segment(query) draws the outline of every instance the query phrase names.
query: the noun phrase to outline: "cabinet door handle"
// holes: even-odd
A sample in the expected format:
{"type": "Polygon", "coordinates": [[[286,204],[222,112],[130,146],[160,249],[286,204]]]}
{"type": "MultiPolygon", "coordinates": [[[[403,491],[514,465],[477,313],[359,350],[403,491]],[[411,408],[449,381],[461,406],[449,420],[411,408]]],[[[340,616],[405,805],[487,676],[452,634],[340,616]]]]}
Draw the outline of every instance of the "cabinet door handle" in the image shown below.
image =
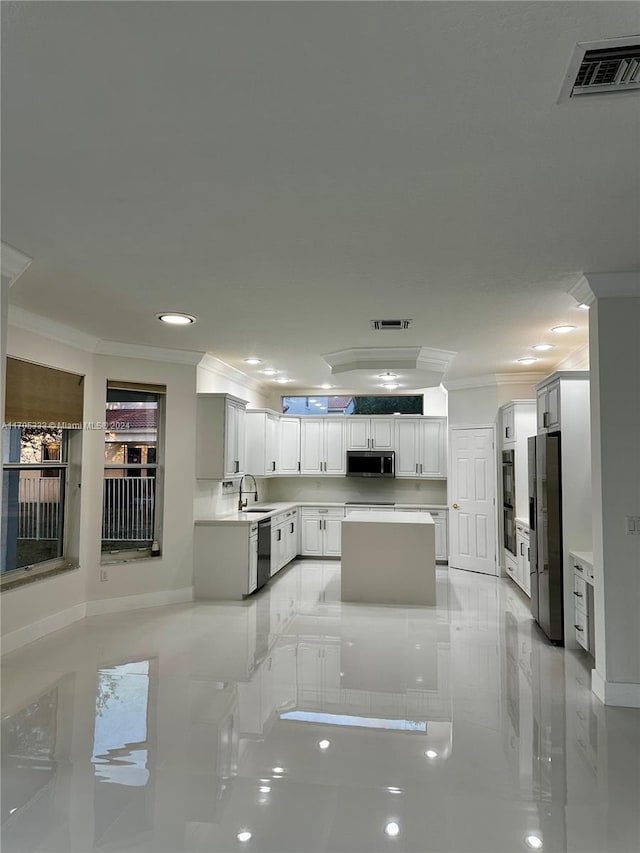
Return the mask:
{"type": "Polygon", "coordinates": [[[549,412],[545,411],[543,414],[543,425],[544,427],[548,427],[549,423],[549,412]]]}
{"type": "Polygon", "coordinates": [[[282,532],[283,531],[279,530],[277,532],[277,541],[281,541],[282,536],[282,532]]]}
{"type": "Polygon", "coordinates": [[[276,462],[274,461],[272,461],[272,471],[275,472],[276,470],[276,462]]]}
{"type": "Polygon", "coordinates": [[[416,474],[420,473],[418,471],[418,464],[417,462],[415,466],[416,470],[415,472],[416,474]]]}
{"type": "Polygon", "coordinates": [[[575,623],[574,627],[577,631],[582,632],[584,631],[584,629],[583,627],[576,624],[575,623]]]}
{"type": "Polygon", "coordinates": [[[530,562],[530,548],[528,548],[527,551],[527,561],[530,562]]]}
{"type": "Polygon", "coordinates": [[[579,598],[585,597],[583,595],[583,594],[577,591],[574,591],[573,595],[579,598]]]}
{"type": "Polygon", "coordinates": [[[293,535],[294,531],[294,522],[291,522],[291,529],[290,531],[293,535]]]}
{"type": "Polygon", "coordinates": [[[420,472],[418,473],[423,474],[423,465],[424,464],[420,463],[420,472]]]}
{"type": "Polygon", "coordinates": [[[239,460],[235,460],[235,473],[239,473],[239,460]]]}
{"type": "Polygon", "coordinates": [[[584,570],[582,566],[578,564],[574,564],[574,568],[578,571],[583,572],[584,570]]]}
{"type": "Polygon", "coordinates": [[[520,543],[520,556],[524,556],[524,549],[523,551],[524,546],[523,543],[520,543]]]}
{"type": "Polygon", "coordinates": [[[324,529],[322,527],[322,519],[320,519],[319,522],[319,528],[320,530],[324,529]]]}

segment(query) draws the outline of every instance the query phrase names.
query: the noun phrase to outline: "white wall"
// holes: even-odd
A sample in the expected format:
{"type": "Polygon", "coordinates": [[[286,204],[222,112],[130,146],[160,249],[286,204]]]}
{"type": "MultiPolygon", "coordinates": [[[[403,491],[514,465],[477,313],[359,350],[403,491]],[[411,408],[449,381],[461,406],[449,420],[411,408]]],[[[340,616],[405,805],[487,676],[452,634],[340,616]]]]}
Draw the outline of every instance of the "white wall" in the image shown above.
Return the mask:
{"type": "Polygon", "coordinates": [[[195,477],[196,366],[192,365],[93,354],[18,328],[9,326],[8,353],[14,356],[85,375],[84,421],[88,424],[105,422],[106,379],[118,379],[167,385],[163,550],[162,557],[108,565],[108,581],[100,582],[101,556],[100,549],[104,452],[104,429],[84,429],[82,437],[82,481],[80,500],[79,569],[3,592],[1,597],[3,637],[26,629],[35,622],[59,628],[56,615],[66,611],[78,618],[82,617],[86,602],[97,602],[100,609],[119,606],[116,600],[111,606],[108,600],[144,594],[161,603],[163,596],[191,589],[192,581],[193,541],[193,485],[195,477]]]}
{"type": "Polygon", "coordinates": [[[449,390],[448,399],[448,409],[449,425],[483,424],[497,422],[498,411],[501,406],[513,400],[536,400],[535,386],[543,377],[539,374],[535,374],[531,379],[519,382],[505,382],[496,377],[496,380],[480,386],[449,390]]]}
{"type": "Polygon", "coordinates": [[[640,298],[599,298],[591,310],[590,323],[591,351],[591,415],[592,423],[593,509],[596,627],[596,670],[606,683],[635,685],[636,703],[640,702],[640,535],[626,535],[625,518],[629,515],[640,517],[640,298]]]}
{"type": "MultiPolygon", "coordinates": [[[[271,408],[274,401],[268,388],[261,389],[245,375],[215,358],[206,354],[197,368],[197,393],[225,393],[233,395],[248,402],[248,408],[271,408]]],[[[278,408],[274,411],[280,411],[278,396],[278,408]]]]}

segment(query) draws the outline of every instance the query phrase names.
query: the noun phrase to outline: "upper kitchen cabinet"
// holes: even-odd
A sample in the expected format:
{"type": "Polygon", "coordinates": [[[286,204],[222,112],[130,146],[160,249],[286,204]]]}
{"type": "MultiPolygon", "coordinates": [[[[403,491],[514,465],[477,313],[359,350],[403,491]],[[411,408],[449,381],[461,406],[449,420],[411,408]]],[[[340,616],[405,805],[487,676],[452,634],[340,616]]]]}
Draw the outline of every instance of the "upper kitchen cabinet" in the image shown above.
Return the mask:
{"type": "Polygon", "coordinates": [[[393,450],[395,446],[395,419],[391,417],[372,417],[350,416],[347,420],[347,450],[393,450]]]}
{"type": "Polygon", "coordinates": [[[297,475],[300,471],[300,422],[299,418],[289,417],[281,417],[279,423],[279,473],[282,475],[297,475]]]}
{"type": "Polygon", "coordinates": [[[538,432],[550,432],[560,430],[560,380],[557,379],[537,388],[537,420],[538,432]]]}
{"type": "Polygon", "coordinates": [[[396,477],[444,479],[447,475],[446,450],[447,419],[443,417],[400,417],[395,419],[396,477]]]}
{"type": "Polygon", "coordinates": [[[202,479],[221,479],[240,476],[245,472],[245,423],[247,402],[231,395],[212,393],[197,394],[196,437],[196,477],[202,479]]]}
{"type": "Polygon", "coordinates": [[[327,417],[303,417],[300,424],[300,473],[304,475],[325,475],[342,476],[346,474],[346,430],[344,417],[331,418],[327,417]]]}
{"type": "Polygon", "coordinates": [[[502,442],[502,448],[507,449],[522,445],[526,456],[526,439],[536,433],[536,402],[532,400],[516,400],[504,405],[500,411],[501,415],[500,419],[502,442]]]}
{"type": "Polygon", "coordinates": [[[265,410],[247,410],[246,415],[246,471],[256,476],[267,476],[279,473],[280,441],[280,430],[279,417],[276,413],[265,410]]]}

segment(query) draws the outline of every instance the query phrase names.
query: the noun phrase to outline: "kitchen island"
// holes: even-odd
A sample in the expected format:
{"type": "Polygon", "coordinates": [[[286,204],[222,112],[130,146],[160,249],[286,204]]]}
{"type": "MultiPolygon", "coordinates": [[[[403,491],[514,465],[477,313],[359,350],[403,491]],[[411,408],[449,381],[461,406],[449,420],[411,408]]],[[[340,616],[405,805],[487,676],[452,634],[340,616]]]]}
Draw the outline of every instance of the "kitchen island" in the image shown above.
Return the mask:
{"type": "Polygon", "coordinates": [[[393,512],[368,513],[356,511],[348,514],[342,523],[342,547],[341,596],[343,601],[403,605],[435,605],[435,526],[429,513],[393,512]]]}

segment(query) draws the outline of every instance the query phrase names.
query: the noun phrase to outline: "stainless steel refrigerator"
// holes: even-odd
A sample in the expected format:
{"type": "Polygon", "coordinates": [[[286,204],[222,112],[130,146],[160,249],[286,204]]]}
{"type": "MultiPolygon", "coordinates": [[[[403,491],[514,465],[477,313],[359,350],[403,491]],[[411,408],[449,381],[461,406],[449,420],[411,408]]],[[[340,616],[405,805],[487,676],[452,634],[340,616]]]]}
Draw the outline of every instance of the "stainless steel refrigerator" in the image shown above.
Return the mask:
{"type": "Polygon", "coordinates": [[[563,645],[564,641],[563,594],[562,500],[560,432],[533,436],[528,439],[528,467],[529,491],[531,611],[535,619],[551,643],[563,645]]]}

